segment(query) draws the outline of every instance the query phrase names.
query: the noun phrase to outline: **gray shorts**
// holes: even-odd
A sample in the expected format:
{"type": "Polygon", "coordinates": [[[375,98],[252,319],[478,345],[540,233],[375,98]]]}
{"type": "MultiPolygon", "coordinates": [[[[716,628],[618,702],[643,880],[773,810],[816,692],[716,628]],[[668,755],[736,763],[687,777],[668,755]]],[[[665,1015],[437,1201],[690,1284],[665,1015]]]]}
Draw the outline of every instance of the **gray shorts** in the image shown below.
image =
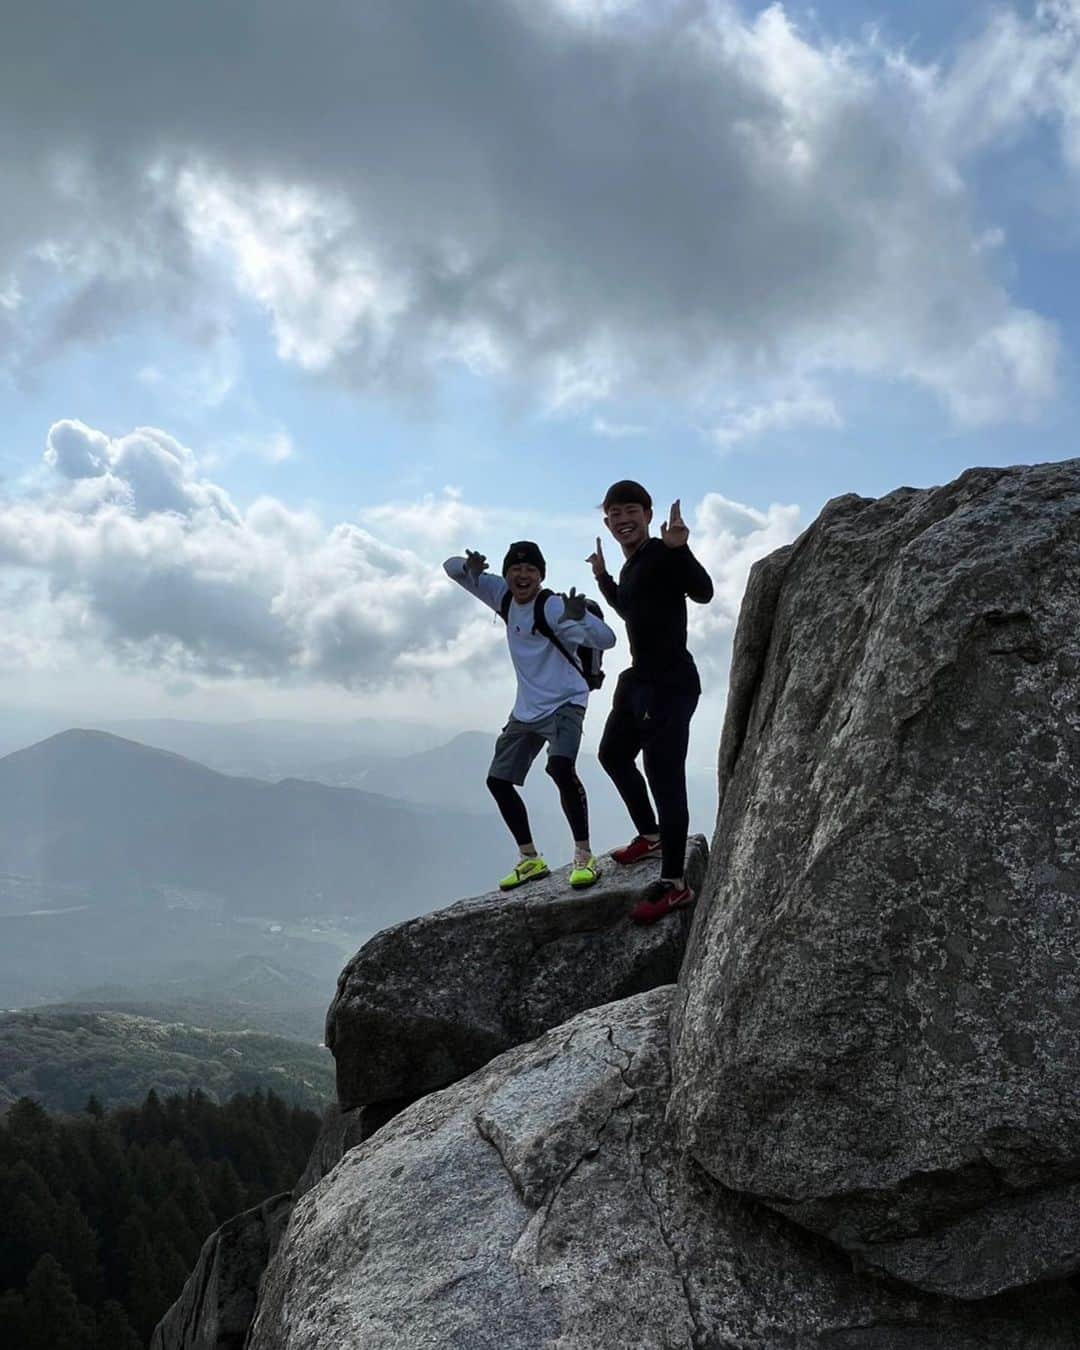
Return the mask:
{"type": "Polygon", "coordinates": [[[488,776],[521,786],[525,781],[528,772],[546,742],[548,746],[548,755],[565,757],[575,762],[582,737],[585,707],[570,702],[562,705],[546,718],[532,722],[522,722],[511,717],[498,738],[488,776]]]}

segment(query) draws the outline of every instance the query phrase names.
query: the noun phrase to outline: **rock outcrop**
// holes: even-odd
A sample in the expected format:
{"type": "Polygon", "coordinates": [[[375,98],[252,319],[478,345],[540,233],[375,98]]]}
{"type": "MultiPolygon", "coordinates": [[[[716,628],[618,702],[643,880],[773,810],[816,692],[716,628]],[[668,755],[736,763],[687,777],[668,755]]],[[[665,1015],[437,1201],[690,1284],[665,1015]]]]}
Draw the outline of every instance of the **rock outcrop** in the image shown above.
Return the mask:
{"type": "MultiPolygon", "coordinates": [[[[501,1051],[530,1039],[584,1008],[675,981],[691,920],[685,912],[651,929],[632,925],[627,917],[643,886],[655,875],[655,863],[619,869],[607,859],[601,883],[581,893],[568,889],[567,868],[511,896],[495,893],[464,901],[377,934],[345,967],[327,1018],[327,1042],[336,1056],[340,1101],[329,1109],[307,1165],[292,1194],[237,1217],[210,1236],[180,1298],[157,1329],[154,1350],[231,1350],[242,1346],[254,1308],[259,1279],[289,1211],[285,1202],[305,1195],[349,1153],[416,1098],[468,1075],[501,1051]]],[[[699,888],[706,872],[707,846],[699,835],[688,846],[687,876],[699,888]]]]}
{"type": "MultiPolygon", "coordinates": [[[[755,566],[739,622],[720,760],[721,812],[697,911],[641,930],[626,915],[649,869],[610,873],[598,889],[575,896],[561,876],[516,895],[472,899],[378,935],[346,967],[327,1020],[340,1094],[298,1188],[287,1229],[264,1275],[245,1350],[322,1350],[329,1346],[545,1350],[1080,1350],[1080,523],[1080,462],[971,473],[944,488],[833,501],[800,540],[755,566]]],[[[209,1335],[221,1298],[210,1288],[216,1258],[210,1246],[155,1350],[240,1346],[209,1335]]],[[[705,870],[705,841],[695,842],[690,871],[705,870]]]]}
{"type": "Polygon", "coordinates": [[[672,1133],[727,1188],[761,1200],[873,1266],[926,1290],[974,1300],[1080,1269],[1080,461],[1007,470],[972,470],[945,488],[834,500],[796,544],[756,566],[740,618],[721,758],[721,810],[705,890],[682,973],[674,1025],[672,1133]]]}
{"type": "MultiPolygon", "coordinates": [[[[326,1042],[335,1055],[339,1105],[343,1111],[384,1102],[405,1103],[462,1078],[508,1048],[530,1040],[583,1010],[676,980],[691,919],[685,911],[654,927],[631,924],[628,913],[656,869],[655,861],[621,869],[607,860],[600,883],[580,893],[569,889],[566,868],[517,892],[487,894],[398,925],[374,936],[345,967],[327,1017],[326,1042]]],[[[695,835],[688,846],[687,875],[700,888],[708,855],[704,838],[695,835]]]]}
{"type": "Polygon", "coordinates": [[[292,1207],[292,1196],[286,1192],[232,1218],[205,1241],[195,1268],[179,1298],[155,1329],[150,1350],[243,1350],[255,1309],[260,1279],[286,1227],[292,1207]]]}
{"type": "Polygon", "coordinates": [[[1051,1297],[1002,1299],[974,1310],[949,1300],[886,1288],[870,1275],[859,1275],[827,1244],[720,1188],[675,1147],[663,1121],[668,1095],[668,1019],[670,988],[591,1011],[500,1057],[468,1079],[412,1105],[344,1158],[331,1175],[298,1201],[289,1230],[267,1272],[248,1350],[325,1350],[329,1346],[421,1350],[611,1350],[738,1346],[742,1350],[793,1350],[815,1346],[859,1350],[1063,1350],[1078,1344],[1069,1313],[1051,1297]]]}
{"type": "Polygon", "coordinates": [[[304,1170],[293,1191],[294,1198],[299,1198],[332,1170],[349,1149],[361,1143],[390,1117],[377,1112],[374,1118],[361,1107],[343,1111],[335,1104],[326,1109],[322,1125],[304,1170]]]}

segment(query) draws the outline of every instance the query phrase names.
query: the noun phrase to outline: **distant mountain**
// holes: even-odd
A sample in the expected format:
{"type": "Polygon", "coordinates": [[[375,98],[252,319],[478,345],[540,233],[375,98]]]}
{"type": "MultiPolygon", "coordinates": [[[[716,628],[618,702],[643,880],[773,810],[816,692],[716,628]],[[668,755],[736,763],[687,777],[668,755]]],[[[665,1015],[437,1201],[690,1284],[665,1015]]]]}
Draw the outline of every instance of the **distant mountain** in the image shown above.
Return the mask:
{"type": "MultiPolygon", "coordinates": [[[[514,846],[484,786],[494,736],[467,732],[444,745],[380,766],[365,779],[378,792],[293,778],[276,783],[222,774],[192,760],[99,731],[69,730],[0,759],[0,1007],[52,1003],[102,989],[126,1002],[200,1006],[239,1017],[246,1025],[285,1029],[318,1027],[344,960],[372,933],[402,919],[489,889],[513,860],[514,846]],[[303,996],[282,986],[272,971],[297,971],[312,984],[303,996]],[[246,958],[264,963],[258,975],[238,975],[246,958]]],[[[594,759],[584,756],[580,768],[589,793],[593,843],[601,852],[626,839],[632,830],[620,801],[594,759]]],[[[554,864],[568,859],[571,845],[555,791],[538,763],[526,788],[536,840],[554,864]]],[[[709,805],[692,809],[692,826],[711,833],[716,787],[708,781],[709,805]]]]}
{"type": "Polygon", "coordinates": [[[80,1111],[92,1093],[105,1108],[141,1102],[151,1087],[162,1095],[198,1088],[221,1102],[236,1092],[272,1088],[281,1098],[320,1111],[333,1097],[333,1062],[328,1050],[302,1042],[245,1031],[219,1031],[105,1009],[59,1009],[50,1007],[0,1015],[0,1109],[23,1096],[31,1096],[53,1111],[80,1111]]]}
{"type": "MultiPolygon", "coordinates": [[[[247,954],[226,963],[203,958],[174,963],[151,979],[139,980],[137,972],[128,982],[76,987],[62,1005],[71,1009],[108,1007],[112,1010],[219,1030],[253,1030],[316,1044],[323,1040],[326,1011],[344,955],[324,958],[320,974],[315,974],[254,954],[247,954]]],[[[349,947],[362,945],[358,940],[349,947]]]]}
{"type": "Polygon", "coordinates": [[[353,787],[420,804],[441,806],[447,799],[447,787],[454,783],[453,798],[468,809],[487,810],[488,800],[486,792],[475,794],[475,802],[460,790],[478,782],[482,786],[495,741],[494,735],[477,731],[467,731],[432,747],[395,757],[375,757],[363,752],[336,756],[311,767],[308,777],[329,785],[353,787]]]}
{"type": "Polygon", "coordinates": [[[136,898],[199,906],[218,901],[230,912],[288,916],[347,914],[372,916],[376,927],[483,887],[490,879],[492,845],[497,835],[491,823],[447,806],[437,812],[370,793],[297,780],[272,783],[220,774],[188,759],[101,732],[71,730],[0,759],[0,874],[40,885],[83,888],[89,900],[136,898]]]}
{"type": "Polygon", "coordinates": [[[274,783],[223,775],[184,758],[100,732],[68,731],[0,759],[0,1006],[17,1007],[65,1000],[90,987],[108,985],[138,999],[199,1000],[215,1008],[237,1003],[236,961],[249,956],[306,974],[320,992],[297,1002],[271,974],[250,983],[246,1000],[253,1026],[319,1023],[343,963],[372,931],[489,887],[510,854],[499,818],[403,803],[370,793],[296,780],[274,783]]]}
{"type": "MultiPolygon", "coordinates": [[[[426,805],[455,804],[458,808],[487,814],[494,808],[484,785],[496,738],[494,734],[468,730],[440,746],[374,765],[362,756],[343,758],[315,768],[317,781],[364,788],[400,800],[426,805]]],[[[578,767],[589,797],[592,841],[597,849],[606,850],[626,840],[632,832],[626,812],[612,784],[594,756],[581,754],[578,767]]],[[[559,839],[565,828],[551,783],[544,778],[542,756],[526,784],[524,793],[536,826],[543,822],[548,838],[559,839]]],[[[688,774],[692,828],[711,836],[715,823],[717,787],[715,774],[688,774]]]]}
{"type": "Polygon", "coordinates": [[[428,726],[389,719],[356,719],[348,722],[330,723],[277,719],[255,719],[241,722],[215,723],[163,718],[104,720],[99,728],[151,747],[171,751],[227,774],[277,780],[287,777],[318,778],[312,768],[337,756],[354,756],[370,764],[430,748],[444,739],[445,733],[428,726]]]}

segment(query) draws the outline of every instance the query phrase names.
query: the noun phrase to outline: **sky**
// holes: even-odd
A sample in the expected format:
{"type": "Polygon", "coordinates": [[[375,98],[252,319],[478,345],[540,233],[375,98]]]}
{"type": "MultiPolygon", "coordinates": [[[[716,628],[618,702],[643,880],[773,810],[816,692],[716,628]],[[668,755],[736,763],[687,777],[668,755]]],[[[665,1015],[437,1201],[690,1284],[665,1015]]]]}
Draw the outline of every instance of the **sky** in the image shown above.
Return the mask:
{"type": "MultiPolygon", "coordinates": [[[[454,731],[501,726],[513,694],[500,624],[443,578],[441,560],[469,546],[497,561],[514,538],[540,542],[556,589],[586,588],[607,484],[631,476],[649,487],[661,518],[678,498],[717,597],[692,615],[691,642],[706,684],[692,745],[696,764],[712,760],[723,712],[732,635],[749,566],[809,525],[829,497],[945,483],[971,465],[1040,462],[1074,455],[1080,336],[1080,0],[1008,3],[830,0],[815,6],[676,0],[197,0],[168,7],[132,0],[6,2],[0,58],[0,586],[0,704],[86,723],[124,716],[414,719],[454,731]]],[[[595,743],[613,680],[588,722],[595,743]]]]}

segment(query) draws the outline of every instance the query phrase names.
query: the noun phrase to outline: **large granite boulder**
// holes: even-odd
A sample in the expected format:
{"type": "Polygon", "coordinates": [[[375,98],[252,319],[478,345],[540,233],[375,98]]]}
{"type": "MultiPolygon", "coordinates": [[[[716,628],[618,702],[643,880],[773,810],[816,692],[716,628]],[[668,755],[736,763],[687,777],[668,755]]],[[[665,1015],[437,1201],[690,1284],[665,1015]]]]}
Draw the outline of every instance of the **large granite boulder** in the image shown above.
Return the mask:
{"type": "MultiPolygon", "coordinates": [[[[690,925],[690,912],[683,911],[652,927],[631,924],[628,913],[656,871],[656,861],[621,869],[605,858],[601,882],[580,893],[569,888],[566,868],[509,895],[494,891],[387,929],[371,939],[343,969],[327,1018],[326,1043],[335,1054],[339,1106],[344,1111],[377,1103],[405,1103],[467,1075],[502,1051],[533,1038],[584,1009],[675,981],[690,925]]],[[[701,886],[708,854],[704,838],[692,836],[687,851],[687,874],[693,886],[701,886]]]]}
{"type": "Polygon", "coordinates": [[[334,1346],[381,1350],[615,1350],[737,1346],[741,1350],[1022,1350],[1076,1350],[1077,1298],[1059,1287],[976,1305],[885,1287],[872,1276],[857,1274],[829,1244],[722,1189],[675,1147],[663,1121],[669,1086],[668,1047],[669,988],[593,1010],[496,1059],[471,1077],[410,1106],[344,1157],[332,1173],[297,1202],[288,1231],[266,1273],[247,1350],[322,1350],[334,1346]]]}
{"type": "Polygon", "coordinates": [[[377,1106],[343,1111],[334,1103],[325,1111],[323,1122],[304,1171],[293,1189],[293,1198],[298,1198],[309,1190],[331,1171],[345,1153],[365,1140],[395,1114],[396,1110],[384,1110],[377,1106]]]}
{"type": "Polygon", "coordinates": [[[287,1225],[292,1206],[292,1196],[286,1192],[230,1219],[208,1238],[177,1302],[171,1307],[153,1333],[149,1350],[243,1350],[256,1306],[259,1281],[287,1225]]]}
{"type": "Polygon", "coordinates": [[[945,488],[833,500],[800,540],[755,567],[740,617],[721,756],[721,808],[706,885],[682,972],[675,1016],[671,1130],[714,1177],[826,1236],[866,1263],[926,1289],[972,1299],[1080,1270],[1080,461],[1022,468],[972,470],[945,488]]]}

